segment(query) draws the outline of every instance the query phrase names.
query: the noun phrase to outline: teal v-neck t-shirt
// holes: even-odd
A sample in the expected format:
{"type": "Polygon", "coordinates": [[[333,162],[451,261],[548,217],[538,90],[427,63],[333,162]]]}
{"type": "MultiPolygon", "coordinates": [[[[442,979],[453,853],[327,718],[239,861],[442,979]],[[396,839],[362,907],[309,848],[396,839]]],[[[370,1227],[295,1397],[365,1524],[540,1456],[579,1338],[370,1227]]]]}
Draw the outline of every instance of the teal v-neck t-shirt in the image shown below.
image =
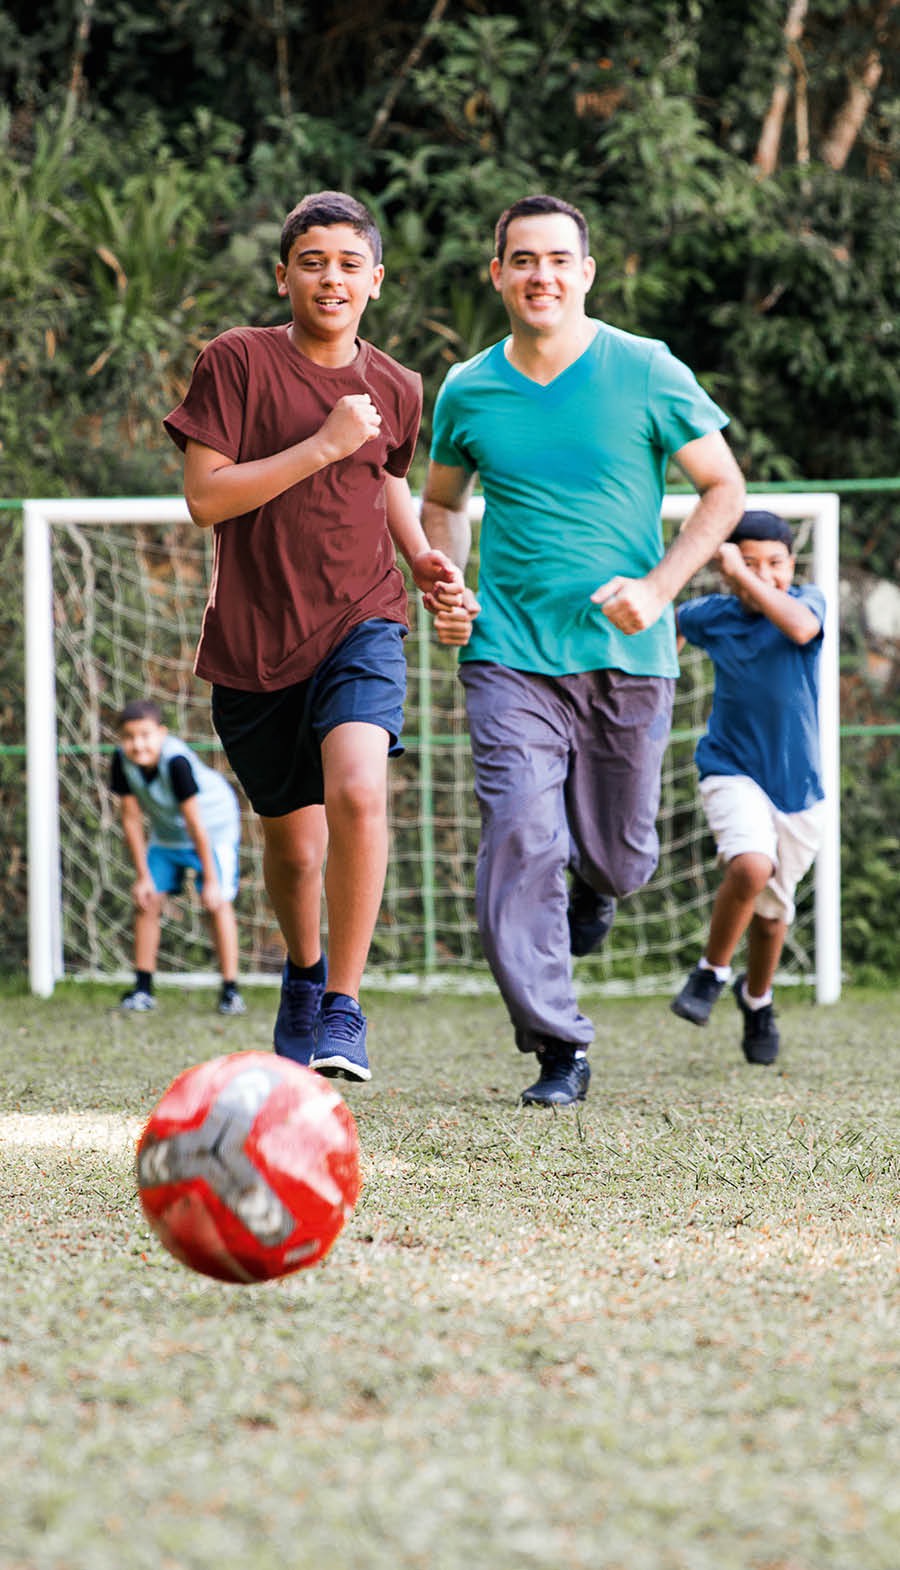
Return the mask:
{"type": "Polygon", "coordinates": [[[619,632],[590,600],[591,593],[612,576],[643,577],[663,555],[661,512],[667,459],[686,444],[727,424],[727,416],[700,387],[691,371],[662,342],[638,337],[598,321],[596,335],[584,353],[546,387],[525,376],[507,361],[505,340],[449,371],[435,405],[431,456],[437,463],[478,473],[486,502],[481,530],[478,593],[481,609],[461,659],[495,662],[514,669],[555,676],[611,667],[632,674],[677,676],[674,617],[670,606],[653,627],[633,636],[619,632]]]}

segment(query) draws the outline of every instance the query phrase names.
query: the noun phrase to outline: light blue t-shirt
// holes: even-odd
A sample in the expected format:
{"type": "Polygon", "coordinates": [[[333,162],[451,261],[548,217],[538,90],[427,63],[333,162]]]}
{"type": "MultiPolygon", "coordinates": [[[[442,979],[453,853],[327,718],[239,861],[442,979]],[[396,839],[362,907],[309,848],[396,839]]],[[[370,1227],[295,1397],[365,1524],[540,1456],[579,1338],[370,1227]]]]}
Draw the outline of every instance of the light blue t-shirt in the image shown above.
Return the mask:
{"type": "Polygon", "coordinates": [[[193,848],[193,841],[187,828],[180,803],[172,788],[168,765],[175,756],[185,758],[190,765],[197,787],[197,798],[202,822],[211,842],[221,839],[236,842],[240,835],[240,809],[236,794],[229,782],[219,773],[202,762],[193,750],[177,737],[167,734],[162,743],[157,773],[149,783],[140,767],[128,760],[119,749],[119,757],[128,785],[148,818],[148,842],[170,847],[193,848]]]}
{"type": "Polygon", "coordinates": [[[555,676],[611,667],[633,674],[677,676],[674,619],[670,607],[653,627],[633,636],[621,633],[590,600],[590,595],[613,575],[644,576],[664,555],[660,515],[668,457],[693,440],[727,425],[727,417],[700,387],[691,371],[659,341],[638,337],[600,322],[590,347],[546,387],[519,372],[506,357],[504,340],[449,371],[435,405],[431,457],[440,464],[478,472],[485,497],[478,590],[481,610],[461,659],[496,662],[515,669],[555,676]]]}
{"type": "MultiPolygon", "coordinates": [[[[695,759],[701,779],[714,775],[743,775],[755,780],[780,812],[801,812],[823,798],[818,723],[818,683],[822,633],[804,645],[796,644],[761,614],[746,609],[735,595],[711,594],[677,606],[678,629],[689,642],[705,650],[713,663],[715,675],[712,707],[706,732],[697,745],[695,759]]],[[[816,586],[792,586],[787,592],[808,607],[823,626],[825,614],[825,595],[816,586]]]]}

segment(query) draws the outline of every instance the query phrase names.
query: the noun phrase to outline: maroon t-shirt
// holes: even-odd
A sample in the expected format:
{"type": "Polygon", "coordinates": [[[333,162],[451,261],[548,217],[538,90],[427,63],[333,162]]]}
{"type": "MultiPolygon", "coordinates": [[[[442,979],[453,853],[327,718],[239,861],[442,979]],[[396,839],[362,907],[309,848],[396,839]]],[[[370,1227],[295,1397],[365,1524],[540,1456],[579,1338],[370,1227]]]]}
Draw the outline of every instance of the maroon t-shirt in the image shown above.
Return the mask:
{"type": "Polygon", "coordinates": [[[308,678],[352,628],[366,619],[381,618],[407,625],[407,598],[385,518],[384,475],[405,476],[413,457],[422,409],[422,379],[362,339],[353,363],[333,369],[311,361],[292,345],[289,326],[231,329],[212,341],[199,355],[185,399],[164,421],[165,429],[183,451],[191,438],[238,463],[269,457],[315,434],[342,395],[368,393],[382,415],[380,432],[349,457],[326,466],[256,510],[214,526],[214,563],[195,666],[198,676],[245,691],[273,691],[308,678]]]}

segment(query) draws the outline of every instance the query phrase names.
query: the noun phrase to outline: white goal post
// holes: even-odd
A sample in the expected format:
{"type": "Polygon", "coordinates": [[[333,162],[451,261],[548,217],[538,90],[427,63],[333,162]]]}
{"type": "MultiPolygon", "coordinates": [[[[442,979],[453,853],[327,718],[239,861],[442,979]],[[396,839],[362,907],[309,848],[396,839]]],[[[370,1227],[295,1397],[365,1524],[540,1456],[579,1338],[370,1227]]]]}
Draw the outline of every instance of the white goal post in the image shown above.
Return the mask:
{"type": "MultiPolygon", "coordinates": [[[[152,561],[149,590],[162,600],[162,616],[178,614],[181,649],[195,641],[206,585],[201,557],[209,542],[196,542],[182,498],[126,499],[27,500],[24,504],[24,570],[29,902],[29,976],[32,993],[47,997],[65,973],[63,851],[80,811],[73,788],[93,797],[103,779],[96,758],[85,784],[67,785],[61,838],[60,756],[108,751],[109,719],[101,726],[99,708],[109,709],[121,684],[68,656],[65,674],[57,678],[59,646],[70,621],[98,626],[118,617],[117,578],[98,588],[102,574],[88,562],[94,540],[154,526],[185,534],[198,561],[189,565],[190,597],[170,611],[166,561],[152,561]],[[77,747],[60,746],[58,719],[66,682],[84,682],[85,694],[77,747]],[[74,611],[54,577],[54,529],[65,535],[75,567],[86,562],[84,579],[74,585],[74,611]]],[[[408,657],[416,721],[406,745],[416,761],[416,781],[403,780],[395,795],[415,797],[420,820],[393,827],[405,869],[395,876],[394,905],[385,905],[388,946],[382,969],[398,985],[450,983],[464,991],[466,970],[477,970],[480,958],[470,909],[477,817],[472,807],[465,725],[451,666],[415,616],[408,657]],[[447,778],[434,790],[438,762],[447,778]]],[[[753,494],[750,505],[775,511],[797,525],[802,577],[822,587],[828,607],[822,656],[820,718],[827,820],[815,871],[813,963],[801,954],[789,979],[813,980],[818,1003],[835,1002],[841,990],[838,641],[838,496],[829,492],[753,494]]],[[[698,849],[705,831],[697,811],[690,834],[698,844],[690,875],[700,888],[689,914],[680,894],[685,880],[660,878],[660,908],[647,916],[648,929],[690,927],[690,941],[706,926],[714,871],[711,842],[698,849]]],[[[665,990],[684,965],[676,931],[657,961],[637,943],[646,963],[633,970],[604,952],[601,963],[579,962],[582,985],[621,993],[665,990]]],[[[686,799],[696,797],[687,744],[703,721],[702,696],[693,698],[688,729],[681,729],[681,763],[666,792],[673,798],[671,835],[677,839],[686,799]]],[[[122,659],[135,665],[137,682],[153,682],[154,659],[126,627],[121,637],[122,659]]],[[[180,654],[177,664],[165,659],[166,697],[183,695],[190,680],[190,658],[180,654]]],[[[662,519],[675,527],[694,506],[694,494],[672,493],[664,499],[662,519]]],[[[632,946],[631,921],[642,922],[641,896],[633,896],[621,917],[623,953],[632,946]]],[[[82,886],[110,874],[111,852],[102,850],[103,871],[77,866],[82,886]]],[[[75,968],[82,974],[110,974],[89,957],[75,968]]],[[[265,980],[278,974],[263,943],[265,980]]],[[[90,913],[94,929],[104,924],[99,906],[90,913]]],[[[483,503],[477,496],[472,503],[473,522],[479,519],[483,503]]],[[[699,576],[690,590],[704,593],[710,585],[699,576]]],[[[130,555],[127,544],[116,548],[124,562],[130,555]]],[[[103,844],[116,838],[107,822],[103,844]]],[[[153,643],[152,626],[143,643],[153,643]]]]}

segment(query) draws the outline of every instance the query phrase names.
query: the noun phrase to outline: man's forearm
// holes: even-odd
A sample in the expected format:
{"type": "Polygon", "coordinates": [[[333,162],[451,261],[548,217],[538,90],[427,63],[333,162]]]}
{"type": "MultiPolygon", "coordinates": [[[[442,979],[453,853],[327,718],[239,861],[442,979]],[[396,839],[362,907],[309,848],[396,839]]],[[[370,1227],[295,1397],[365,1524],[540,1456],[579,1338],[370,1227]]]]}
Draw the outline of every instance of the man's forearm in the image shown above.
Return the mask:
{"type": "Polygon", "coordinates": [[[703,493],[659,564],[648,573],[647,579],[666,602],[671,602],[693,575],[709,562],[734,529],[742,514],[745,498],[743,480],[730,479],[713,484],[703,493]]]}
{"type": "Polygon", "coordinates": [[[471,551],[472,533],[467,506],[461,509],[452,509],[425,498],[422,503],[421,522],[429,543],[434,548],[442,551],[464,572],[471,551]]]}

